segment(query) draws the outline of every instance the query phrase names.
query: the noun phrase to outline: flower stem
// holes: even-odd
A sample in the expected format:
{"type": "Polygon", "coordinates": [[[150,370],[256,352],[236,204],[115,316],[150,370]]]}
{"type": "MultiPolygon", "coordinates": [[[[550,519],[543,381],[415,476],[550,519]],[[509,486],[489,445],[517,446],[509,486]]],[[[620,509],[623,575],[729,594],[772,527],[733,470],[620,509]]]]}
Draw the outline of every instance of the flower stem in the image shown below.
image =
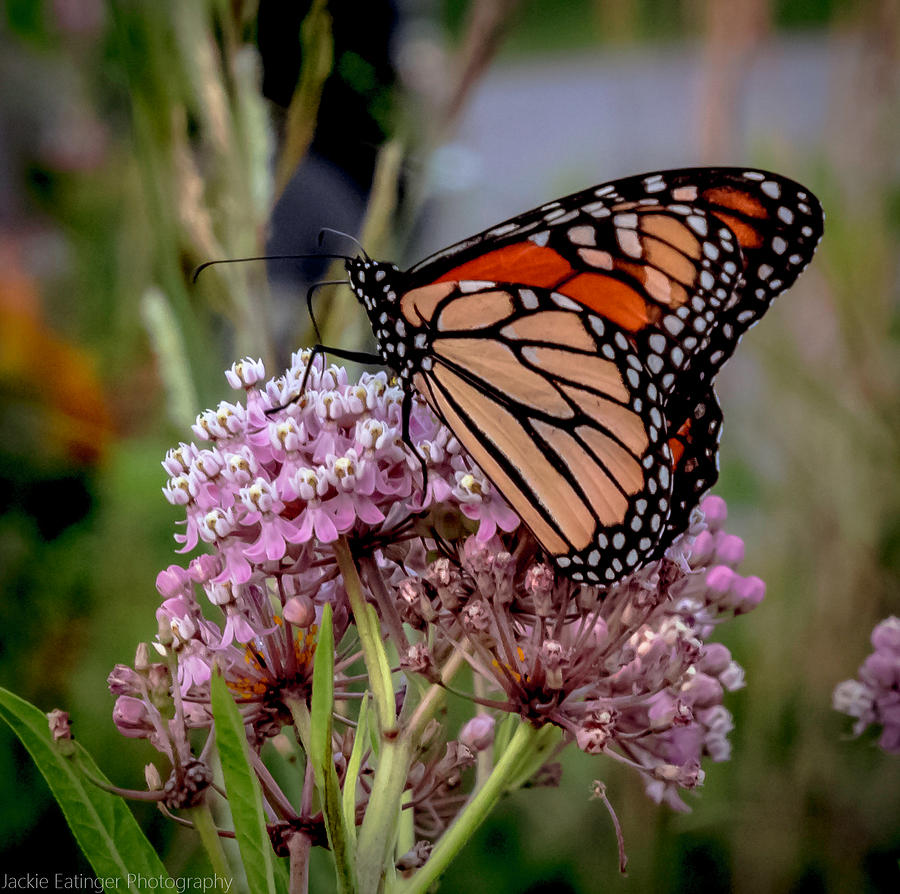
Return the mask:
{"type": "Polygon", "coordinates": [[[308,835],[298,832],[291,836],[287,842],[290,859],[290,871],[289,894],[308,894],[309,872],[309,859],[311,847],[311,840],[308,835]]]}
{"type": "Polygon", "coordinates": [[[233,874],[228,866],[224,851],[208,804],[204,803],[185,811],[191,819],[205,849],[215,874],[224,878],[231,877],[233,874]]]}
{"type": "Polygon", "coordinates": [[[335,555],[345,586],[359,636],[381,732],[393,729],[396,719],[395,699],[391,676],[375,612],[368,609],[358,571],[348,543],[344,537],[340,537],[333,545],[335,555]]]}
{"type": "Polygon", "coordinates": [[[526,722],[521,722],[503,755],[481,789],[475,795],[440,839],[427,862],[411,879],[398,882],[393,889],[393,894],[424,894],[446,869],[488,815],[509,786],[539,740],[539,731],[526,722]]]}

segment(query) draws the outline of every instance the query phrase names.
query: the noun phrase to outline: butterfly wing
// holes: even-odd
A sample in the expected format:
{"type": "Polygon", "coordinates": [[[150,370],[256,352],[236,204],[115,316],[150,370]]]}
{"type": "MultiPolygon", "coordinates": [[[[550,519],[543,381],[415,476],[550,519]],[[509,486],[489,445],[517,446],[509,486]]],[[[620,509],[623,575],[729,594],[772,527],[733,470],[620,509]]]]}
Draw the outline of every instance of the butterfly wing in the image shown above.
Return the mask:
{"type": "Polygon", "coordinates": [[[722,424],[722,411],[713,389],[709,387],[705,390],[692,388],[671,397],[667,402],[665,410],[673,465],[673,489],[670,514],[667,524],[667,543],[683,532],[689,525],[691,513],[703,494],[713,486],[718,478],[718,449],[722,424]]]}
{"type": "Polygon", "coordinates": [[[516,283],[561,294],[621,328],[637,347],[663,391],[670,391],[681,373],[690,365],[692,356],[705,348],[719,312],[726,305],[738,281],[741,256],[732,234],[703,209],[683,204],[671,208],[625,200],[621,195],[607,192],[600,198],[592,191],[592,201],[571,208],[553,207],[536,222],[527,214],[516,239],[496,246],[492,237],[485,238],[478,252],[474,244],[455,257],[462,262],[448,268],[443,255],[436,263],[414,268],[408,274],[411,288],[426,282],[488,281],[516,283]]]}
{"type": "Polygon", "coordinates": [[[403,296],[408,322],[425,335],[427,358],[412,381],[556,562],[575,579],[609,584],[659,554],[669,514],[672,486],[671,461],[660,389],[623,329],[563,296],[543,289],[466,281],[427,286],[403,296]]]}
{"type": "Polygon", "coordinates": [[[681,372],[692,365],[697,382],[710,381],[734,349],[742,333],[759,320],[775,296],[787,289],[810,261],[823,231],[823,212],[816,198],[794,181],[768,172],[735,168],[688,168],[626,178],[576,193],[517,216],[427,258],[408,272],[411,287],[437,281],[481,280],[515,283],[560,291],[628,331],[665,391],[670,391],[681,372]]]}

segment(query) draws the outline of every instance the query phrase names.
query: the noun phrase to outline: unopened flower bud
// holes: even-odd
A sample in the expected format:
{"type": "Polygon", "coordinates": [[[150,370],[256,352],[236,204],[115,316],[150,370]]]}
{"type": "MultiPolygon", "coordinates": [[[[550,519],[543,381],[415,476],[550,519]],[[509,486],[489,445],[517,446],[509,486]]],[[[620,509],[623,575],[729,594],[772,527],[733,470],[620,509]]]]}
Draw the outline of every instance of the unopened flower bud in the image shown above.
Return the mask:
{"type": "Polygon", "coordinates": [[[743,560],[745,555],[745,549],[743,540],[739,537],[735,535],[729,535],[719,531],[715,537],[715,558],[717,562],[724,564],[732,568],[736,568],[743,560]]]}
{"type": "Polygon", "coordinates": [[[494,742],[495,718],[487,713],[480,713],[468,721],[461,730],[459,737],[459,741],[467,746],[473,751],[484,751],[494,742]]]}
{"type": "Polygon", "coordinates": [[[110,692],[114,695],[135,695],[139,694],[142,680],[139,674],[133,669],[125,665],[118,664],[113,669],[108,676],[107,682],[110,692]]]}
{"type": "Polygon", "coordinates": [[[426,749],[436,738],[442,728],[440,722],[433,718],[425,727],[419,738],[419,744],[421,748],[426,749]]]}
{"type": "Polygon", "coordinates": [[[292,597],[286,601],[283,611],[283,616],[286,621],[298,627],[305,629],[309,628],[315,621],[316,617],[315,605],[312,599],[308,595],[303,594],[292,597]]]}
{"type": "Polygon", "coordinates": [[[64,740],[71,740],[72,738],[70,723],[68,713],[59,709],[54,709],[47,714],[49,728],[55,742],[59,743],[64,740]]]}
{"type": "Polygon", "coordinates": [[[712,676],[717,676],[725,670],[731,662],[731,654],[727,647],[720,643],[706,643],[703,648],[702,654],[697,666],[698,670],[702,671],[712,676]]]}
{"type": "Polygon", "coordinates": [[[713,495],[709,495],[703,499],[699,507],[705,518],[706,524],[709,530],[713,532],[720,530],[727,519],[727,507],[725,501],[720,497],[713,495]]]}
{"type": "Polygon", "coordinates": [[[121,734],[131,738],[145,738],[155,731],[147,706],[142,700],[129,696],[122,695],[116,701],[113,712],[113,721],[121,734]]]}
{"type": "Polygon", "coordinates": [[[432,843],[424,840],[420,840],[396,862],[396,868],[402,873],[417,869],[424,865],[431,853],[433,847],[432,843]]]}
{"type": "Polygon", "coordinates": [[[412,645],[401,659],[401,667],[406,670],[423,675],[431,682],[436,682],[439,678],[430,650],[424,642],[419,642],[412,645]]]}
{"type": "Polygon", "coordinates": [[[145,767],[144,773],[148,791],[160,791],[163,787],[161,776],[156,766],[152,763],[148,763],[145,767]]]}
{"type": "Polygon", "coordinates": [[[158,630],[157,637],[159,644],[165,647],[171,645],[174,641],[174,637],[170,620],[168,616],[161,613],[158,617],[158,630]]]}
{"type": "Polygon", "coordinates": [[[142,642],[137,645],[135,652],[134,669],[140,673],[144,673],[150,665],[150,660],[149,647],[146,642],[142,642]]]}
{"type": "Polygon", "coordinates": [[[766,589],[765,583],[758,576],[738,577],[733,587],[736,602],[735,609],[736,614],[742,614],[750,611],[760,604],[765,595],[766,589]]]}

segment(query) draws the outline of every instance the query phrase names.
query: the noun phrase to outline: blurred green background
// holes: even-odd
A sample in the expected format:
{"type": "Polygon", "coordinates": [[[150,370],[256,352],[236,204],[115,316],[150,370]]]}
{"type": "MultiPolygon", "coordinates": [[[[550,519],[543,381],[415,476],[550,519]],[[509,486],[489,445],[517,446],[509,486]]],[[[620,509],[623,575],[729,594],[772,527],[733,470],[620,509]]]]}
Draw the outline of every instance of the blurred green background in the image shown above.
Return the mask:
{"type": "MultiPolygon", "coordinates": [[[[876,621],[897,611],[900,588],[900,374],[897,235],[900,228],[900,4],[895,0],[647,0],[310,3],[218,0],[5,0],[0,53],[0,682],[43,708],[67,707],[77,735],[120,786],[142,788],[149,747],[117,736],[105,675],[155,633],[155,574],[172,560],[174,511],[161,497],[161,459],[200,410],[230,395],[220,372],[242,353],[265,357],[271,374],[312,334],[303,304],[305,285],[327,274],[322,263],[272,262],[213,268],[192,285],[189,272],[203,260],[314,251],[318,228],[331,225],[361,236],[369,253],[406,262],[556,195],[627,173],[699,163],[760,164],[802,181],[820,196],[827,212],[826,237],[812,267],[749,336],[719,380],[726,422],[718,490],[730,503],[730,529],[748,542],[744,570],[768,581],[767,601],[721,634],[747,672],[748,687],[726,699],[736,718],[731,762],[706,766],[707,780],[686,816],[648,802],[637,779],[610,764],[570,754],[561,790],[523,792],[505,802],[445,879],[442,890],[472,892],[607,891],[868,892],[900,890],[900,766],[830,708],[833,685],[855,674],[876,621]],[[614,833],[603,807],[587,799],[591,778],[603,778],[621,818],[630,861],[627,878],[617,875],[614,833]]],[[[88,871],[42,781],[6,730],[2,730],[0,820],[2,873],[88,871]]],[[[337,289],[316,299],[329,343],[353,349],[368,338],[362,309],[337,289]]],[[[207,874],[194,842],[148,809],[137,810],[173,874],[207,874]]],[[[327,891],[327,860],[318,862],[314,892],[327,891]]]]}

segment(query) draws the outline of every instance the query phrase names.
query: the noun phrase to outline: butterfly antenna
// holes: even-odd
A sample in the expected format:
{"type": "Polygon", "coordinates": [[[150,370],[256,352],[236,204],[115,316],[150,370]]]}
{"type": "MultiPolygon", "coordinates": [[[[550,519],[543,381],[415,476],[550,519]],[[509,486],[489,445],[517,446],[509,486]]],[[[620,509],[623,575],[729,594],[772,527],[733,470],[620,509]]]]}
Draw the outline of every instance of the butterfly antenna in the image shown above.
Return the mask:
{"type": "Polygon", "coordinates": [[[320,246],[323,244],[325,234],[330,233],[341,237],[348,240],[354,244],[362,254],[366,261],[371,260],[361,243],[356,238],[351,235],[329,227],[324,227],[320,229],[317,240],[317,245],[320,246]]]}
{"type": "Polygon", "coordinates": [[[312,253],[308,254],[269,255],[239,258],[218,259],[200,264],[193,272],[191,280],[194,284],[200,275],[206,268],[216,265],[259,261],[282,260],[304,260],[320,258],[325,259],[338,259],[346,261],[353,260],[350,256],[338,254],[324,253],[312,253]]]}
{"type": "Polygon", "coordinates": [[[312,303],[312,297],[314,292],[321,287],[336,285],[346,285],[346,280],[331,280],[329,281],[321,281],[314,284],[307,290],[306,301],[309,316],[313,326],[317,343],[321,343],[322,339],[319,328],[314,315],[312,303]]]}

